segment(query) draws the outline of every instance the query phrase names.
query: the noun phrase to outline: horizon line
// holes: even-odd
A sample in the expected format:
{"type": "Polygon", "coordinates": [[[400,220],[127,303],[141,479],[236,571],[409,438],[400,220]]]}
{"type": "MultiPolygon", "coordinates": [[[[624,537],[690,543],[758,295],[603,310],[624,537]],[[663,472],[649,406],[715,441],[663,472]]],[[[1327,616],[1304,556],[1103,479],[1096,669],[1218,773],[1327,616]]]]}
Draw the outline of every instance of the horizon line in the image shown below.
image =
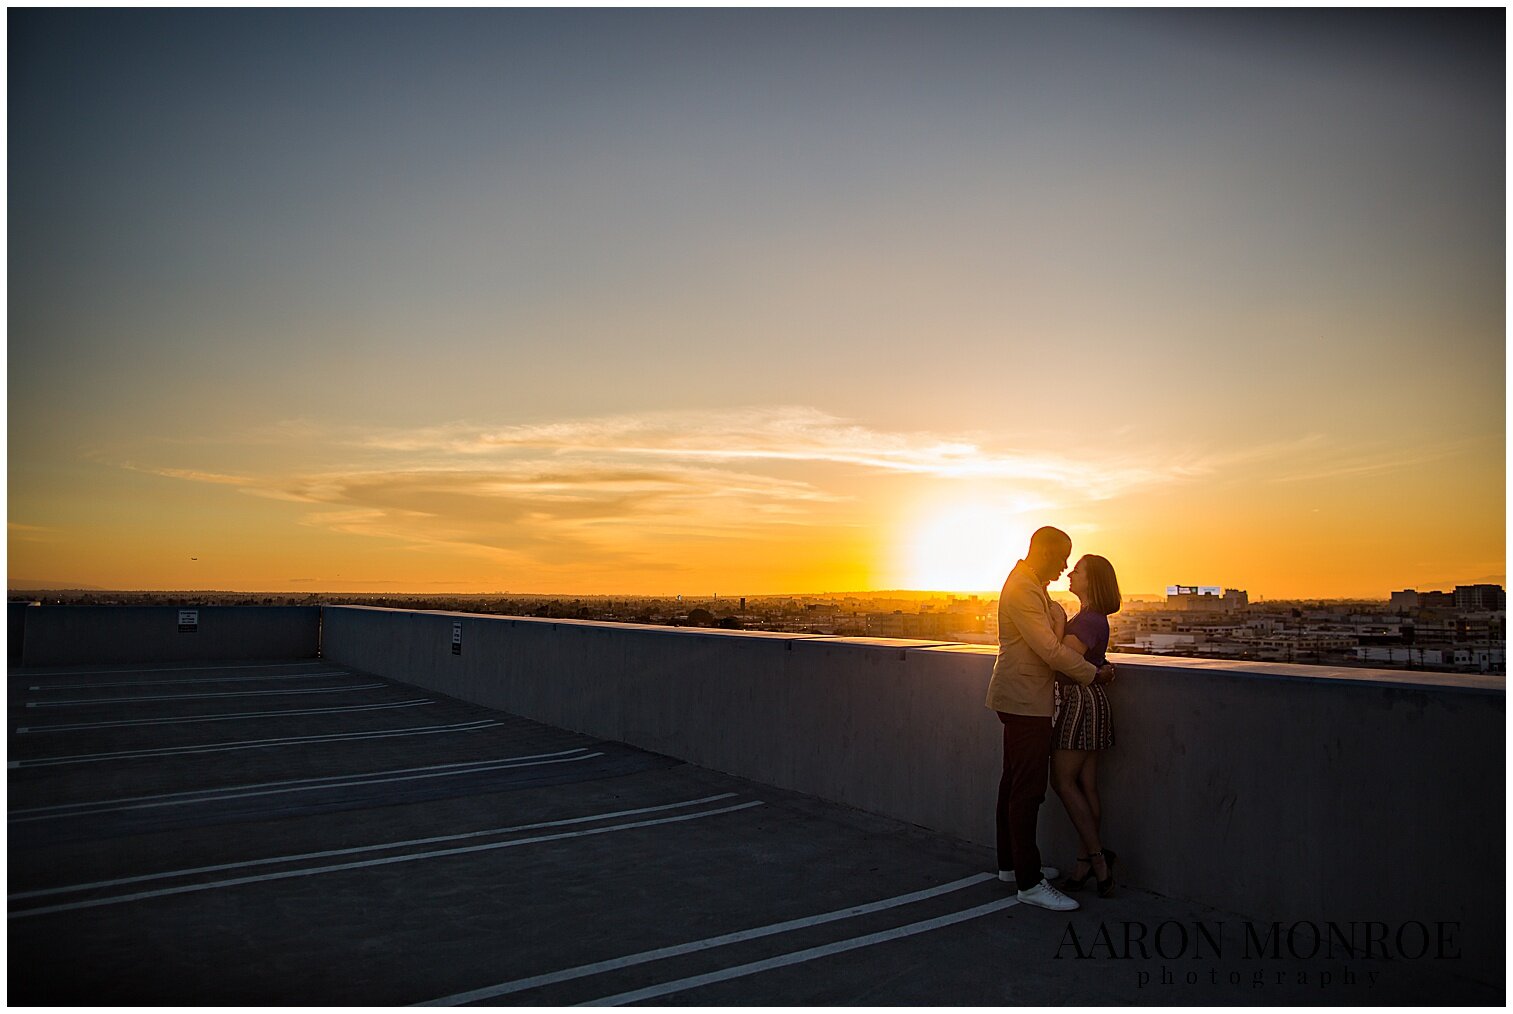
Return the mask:
{"type": "MultiPolygon", "coordinates": [[[[630,599],[681,599],[695,601],[820,597],[907,595],[914,596],[998,596],[1000,589],[918,589],[898,588],[861,590],[765,592],[725,595],[712,593],[707,595],[671,592],[528,592],[503,590],[477,591],[359,590],[256,589],[248,590],[204,588],[118,588],[54,585],[19,585],[8,585],[8,594],[22,592],[68,592],[179,595],[253,595],[471,597],[630,599]]],[[[1253,601],[1390,602],[1391,595],[1257,595],[1252,596],[1253,601]]],[[[1163,592],[1129,592],[1122,595],[1125,601],[1144,599],[1163,600],[1168,596],[1163,592]]],[[[1425,586],[1403,590],[1426,591],[1452,591],[1454,586],[1444,589],[1425,586]]],[[[1051,595],[1071,596],[1070,591],[1050,588],[1051,595]]]]}

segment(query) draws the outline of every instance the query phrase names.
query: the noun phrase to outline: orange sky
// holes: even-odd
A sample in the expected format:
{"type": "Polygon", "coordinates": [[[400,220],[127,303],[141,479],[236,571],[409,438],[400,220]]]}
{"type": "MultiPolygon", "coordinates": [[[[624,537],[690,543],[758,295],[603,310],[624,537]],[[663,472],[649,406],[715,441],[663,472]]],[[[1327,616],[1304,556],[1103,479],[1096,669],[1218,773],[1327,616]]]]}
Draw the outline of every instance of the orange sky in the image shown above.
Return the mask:
{"type": "Polygon", "coordinates": [[[476,11],[335,14],[292,32],[272,13],[13,15],[11,35],[8,540],[10,582],[169,589],[741,594],[889,588],[996,590],[1035,526],[1054,523],[1115,564],[1126,592],[1151,594],[1173,583],[1223,584],[1266,597],[1386,597],[1393,589],[1503,580],[1505,568],[1503,38],[1476,20],[1271,12],[1254,20],[1135,11],[583,13],[476,11]]]}

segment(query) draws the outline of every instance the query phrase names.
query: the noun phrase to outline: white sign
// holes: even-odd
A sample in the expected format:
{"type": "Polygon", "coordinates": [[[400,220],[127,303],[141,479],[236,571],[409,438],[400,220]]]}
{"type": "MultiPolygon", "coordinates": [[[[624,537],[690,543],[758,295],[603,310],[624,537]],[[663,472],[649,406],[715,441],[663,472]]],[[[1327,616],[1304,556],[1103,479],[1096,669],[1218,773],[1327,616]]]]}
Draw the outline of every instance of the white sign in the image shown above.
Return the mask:
{"type": "Polygon", "coordinates": [[[462,625],[461,621],[454,621],[453,627],[451,647],[451,653],[457,655],[461,655],[462,637],[462,625]]]}
{"type": "Polygon", "coordinates": [[[198,610],[181,610],[178,611],[178,623],[181,625],[197,625],[198,619],[198,610]]]}

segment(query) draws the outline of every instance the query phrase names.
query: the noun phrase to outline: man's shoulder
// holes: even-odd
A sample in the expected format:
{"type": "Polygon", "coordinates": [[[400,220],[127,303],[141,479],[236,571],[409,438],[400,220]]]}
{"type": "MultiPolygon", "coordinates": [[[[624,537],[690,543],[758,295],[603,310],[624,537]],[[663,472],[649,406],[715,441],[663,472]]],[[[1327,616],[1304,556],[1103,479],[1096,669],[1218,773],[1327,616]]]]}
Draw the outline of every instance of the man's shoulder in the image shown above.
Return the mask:
{"type": "Polygon", "coordinates": [[[1005,582],[1004,588],[1005,592],[1012,590],[1028,590],[1037,594],[1043,589],[1037,577],[1028,565],[1021,563],[1010,572],[1005,582]]]}

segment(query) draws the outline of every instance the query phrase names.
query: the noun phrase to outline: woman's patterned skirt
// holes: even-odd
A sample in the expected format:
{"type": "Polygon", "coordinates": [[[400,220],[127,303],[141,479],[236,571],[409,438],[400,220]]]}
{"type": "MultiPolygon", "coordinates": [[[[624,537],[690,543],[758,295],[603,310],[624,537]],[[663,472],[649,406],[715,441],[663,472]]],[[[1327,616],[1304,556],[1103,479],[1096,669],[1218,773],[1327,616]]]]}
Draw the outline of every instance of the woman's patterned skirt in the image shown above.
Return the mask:
{"type": "Polygon", "coordinates": [[[1056,709],[1054,721],[1053,748],[1075,750],[1098,750],[1110,748],[1114,742],[1111,709],[1103,686],[1097,683],[1086,686],[1057,682],[1055,686],[1056,696],[1056,709]]]}

